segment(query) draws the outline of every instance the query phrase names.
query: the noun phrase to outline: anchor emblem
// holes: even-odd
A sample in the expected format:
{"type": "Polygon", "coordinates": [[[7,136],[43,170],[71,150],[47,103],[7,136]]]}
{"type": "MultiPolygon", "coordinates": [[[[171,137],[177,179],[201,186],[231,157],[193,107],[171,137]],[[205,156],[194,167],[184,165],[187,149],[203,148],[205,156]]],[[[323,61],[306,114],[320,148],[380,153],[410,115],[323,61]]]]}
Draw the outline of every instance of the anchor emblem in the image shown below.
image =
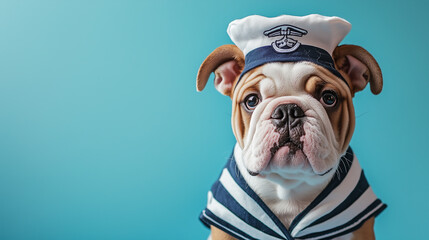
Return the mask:
{"type": "Polygon", "coordinates": [[[294,39],[289,37],[289,36],[293,36],[302,37],[302,36],[307,34],[308,32],[304,29],[299,28],[295,26],[289,25],[280,25],[271,29],[264,31],[264,35],[268,37],[273,37],[282,36],[284,37],[280,39],[273,42],[272,41],[272,46],[274,50],[280,53],[287,53],[295,51],[300,45],[300,44],[301,43],[294,39]]]}

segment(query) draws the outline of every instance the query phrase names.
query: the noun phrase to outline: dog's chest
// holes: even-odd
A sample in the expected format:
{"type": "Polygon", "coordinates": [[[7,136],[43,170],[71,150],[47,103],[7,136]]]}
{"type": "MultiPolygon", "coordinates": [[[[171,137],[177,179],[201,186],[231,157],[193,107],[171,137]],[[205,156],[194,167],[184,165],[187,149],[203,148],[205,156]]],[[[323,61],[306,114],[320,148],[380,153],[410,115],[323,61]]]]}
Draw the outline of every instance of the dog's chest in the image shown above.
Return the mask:
{"type": "Polygon", "coordinates": [[[310,204],[323,189],[327,183],[321,183],[316,186],[311,186],[302,181],[292,181],[287,184],[279,184],[265,178],[255,177],[250,176],[244,168],[241,156],[241,151],[236,146],[235,154],[239,170],[249,186],[261,199],[283,224],[287,228],[289,228],[292,222],[296,217],[300,213],[310,204]]]}
{"type": "Polygon", "coordinates": [[[292,200],[270,199],[272,200],[263,200],[265,203],[277,217],[283,224],[287,229],[289,228],[292,222],[296,217],[308,204],[305,204],[292,200]]]}
{"type": "Polygon", "coordinates": [[[305,195],[294,190],[288,189],[264,179],[254,180],[254,179],[249,182],[250,187],[255,191],[262,200],[278,218],[283,224],[287,228],[288,228],[297,215],[305,209],[311,202],[315,198],[317,194],[313,194],[309,193],[305,194],[305,195]]]}
{"type": "MultiPolygon", "coordinates": [[[[320,193],[318,189],[311,191],[297,191],[297,189],[303,189],[307,188],[306,184],[303,184],[295,189],[289,190],[277,184],[265,179],[258,179],[247,177],[247,182],[252,189],[270,209],[288,230],[292,222],[317,196],[320,193]]],[[[349,240],[353,238],[353,232],[333,239],[331,240],[349,240]]],[[[324,185],[318,187],[323,189],[324,185]]]]}
{"type": "MultiPolygon", "coordinates": [[[[298,201],[291,199],[283,200],[278,198],[276,199],[270,199],[272,200],[263,199],[264,202],[271,210],[283,224],[288,230],[292,222],[300,212],[302,212],[312,201],[298,201]]],[[[350,233],[340,237],[334,238],[331,240],[351,240],[354,234],[350,233]]]]}

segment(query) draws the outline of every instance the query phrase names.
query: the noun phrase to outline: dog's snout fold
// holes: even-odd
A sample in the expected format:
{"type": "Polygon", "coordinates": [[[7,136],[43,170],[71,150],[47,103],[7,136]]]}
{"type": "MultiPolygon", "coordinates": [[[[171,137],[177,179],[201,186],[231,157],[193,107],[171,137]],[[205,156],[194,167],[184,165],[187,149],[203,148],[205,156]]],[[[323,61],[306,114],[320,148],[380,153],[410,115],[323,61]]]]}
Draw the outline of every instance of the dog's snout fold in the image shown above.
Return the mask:
{"type": "Polygon", "coordinates": [[[290,126],[288,127],[293,127],[297,124],[297,120],[305,116],[304,111],[296,104],[283,104],[276,107],[271,116],[271,120],[274,125],[279,128],[282,128],[288,125],[290,126]]]}

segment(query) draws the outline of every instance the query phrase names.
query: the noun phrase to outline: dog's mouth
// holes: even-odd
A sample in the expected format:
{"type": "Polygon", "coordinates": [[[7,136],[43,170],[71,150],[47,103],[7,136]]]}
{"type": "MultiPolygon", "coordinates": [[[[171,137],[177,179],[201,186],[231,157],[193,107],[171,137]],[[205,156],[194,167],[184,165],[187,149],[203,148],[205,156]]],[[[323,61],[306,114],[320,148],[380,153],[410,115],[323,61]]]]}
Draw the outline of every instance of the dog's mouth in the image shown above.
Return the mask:
{"type": "Polygon", "coordinates": [[[279,137],[278,143],[276,143],[270,148],[271,158],[272,159],[275,157],[279,150],[285,147],[288,149],[287,154],[290,158],[291,157],[295,156],[298,151],[302,152],[304,155],[303,148],[303,142],[301,139],[304,134],[305,136],[305,131],[304,131],[302,122],[300,120],[296,127],[291,128],[290,126],[280,129],[276,130],[280,133],[280,139],[279,137]]]}
{"type": "MultiPolygon", "coordinates": [[[[295,158],[300,158],[300,161],[308,163],[308,159],[303,150],[303,142],[299,140],[301,136],[291,137],[290,138],[289,134],[283,134],[283,137],[280,138],[279,142],[274,144],[270,149],[271,156],[269,162],[269,164],[273,162],[285,162],[283,163],[291,162],[295,158]]],[[[255,172],[248,170],[248,173],[253,176],[259,175],[259,172],[255,172]]]]}
{"type": "MultiPolygon", "coordinates": [[[[331,168],[322,173],[318,173],[313,169],[307,156],[303,149],[303,142],[298,142],[288,141],[279,146],[276,144],[270,149],[271,153],[271,157],[269,161],[268,165],[272,164],[283,165],[278,163],[281,162],[288,168],[291,167],[296,167],[297,165],[302,168],[309,168],[316,175],[320,176],[324,176],[332,171],[335,168],[331,168]]],[[[247,170],[251,176],[256,176],[260,175],[260,172],[255,172],[247,170]]]]}
{"type": "Polygon", "coordinates": [[[280,148],[284,147],[288,147],[289,151],[288,154],[293,155],[298,151],[302,151],[303,149],[303,143],[300,141],[294,141],[291,139],[285,139],[287,140],[283,142],[279,141],[279,144],[274,144],[274,146],[270,148],[271,155],[271,159],[273,158],[280,148]]]}

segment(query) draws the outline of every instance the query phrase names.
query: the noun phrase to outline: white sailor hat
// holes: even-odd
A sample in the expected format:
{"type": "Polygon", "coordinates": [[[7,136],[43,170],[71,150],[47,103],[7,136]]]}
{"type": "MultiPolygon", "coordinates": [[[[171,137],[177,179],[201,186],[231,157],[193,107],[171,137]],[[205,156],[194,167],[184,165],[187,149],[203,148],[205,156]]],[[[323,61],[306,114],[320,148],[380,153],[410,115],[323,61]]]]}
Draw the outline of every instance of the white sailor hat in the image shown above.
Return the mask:
{"type": "Polygon", "coordinates": [[[227,31],[229,36],[236,46],[242,50],[245,57],[245,66],[240,77],[250,70],[263,64],[270,62],[288,62],[309,61],[324,67],[337,76],[343,79],[340,73],[335,69],[332,54],[334,50],[351,29],[351,24],[342,18],[336,17],[328,17],[315,14],[300,17],[294,16],[284,15],[273,18],[269,18],[255,15],[236,20],[230,23],[227,31]]]}

